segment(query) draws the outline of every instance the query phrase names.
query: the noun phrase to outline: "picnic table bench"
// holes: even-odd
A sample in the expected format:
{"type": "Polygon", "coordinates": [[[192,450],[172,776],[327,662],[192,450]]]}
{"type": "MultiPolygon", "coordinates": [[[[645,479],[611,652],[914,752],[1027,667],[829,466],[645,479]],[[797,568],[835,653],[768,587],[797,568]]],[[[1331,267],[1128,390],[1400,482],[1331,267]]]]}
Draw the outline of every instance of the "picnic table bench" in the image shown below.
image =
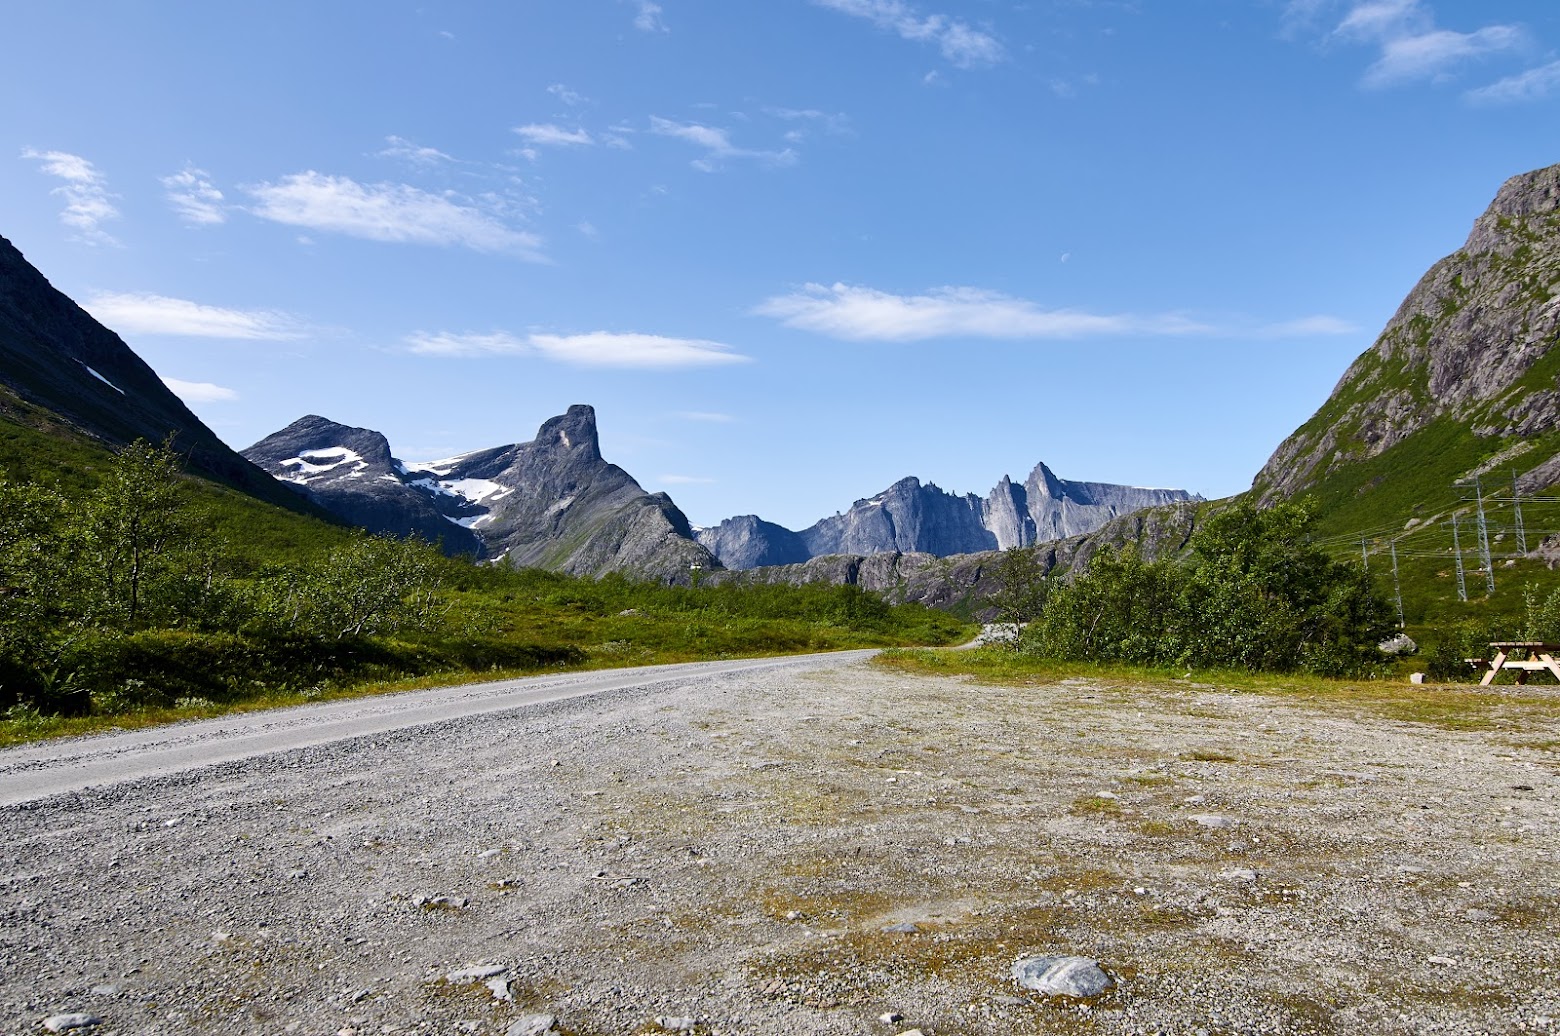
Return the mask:
{"type": "Polygon", "coordinates": [[[1533,641],[1489,643],[1495,655],[1489,659],[1466,659],[1477,669],[1488,667],[1480,682],[1480,686],[1490,686],[1501,670],[1514,670],[1518,684],[1525,684],[1528,673],[1533,672],[1548,671],[1560,681],[1560,664],[1554,656],[1560,652],[1560,643],[1533,641]],[[1523,653],[1525,657],[1512,659],[1513,653],[1523,653]]]}

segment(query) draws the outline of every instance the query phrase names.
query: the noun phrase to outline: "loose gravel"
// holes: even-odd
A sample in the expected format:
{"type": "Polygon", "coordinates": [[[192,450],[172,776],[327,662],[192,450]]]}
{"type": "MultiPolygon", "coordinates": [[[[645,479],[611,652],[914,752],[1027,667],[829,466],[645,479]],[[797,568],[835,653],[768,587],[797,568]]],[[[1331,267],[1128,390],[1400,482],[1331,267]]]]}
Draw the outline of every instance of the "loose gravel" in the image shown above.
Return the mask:
{"type": "Polygon", "coordinates": [[[1560,1014],[1560,895],[1556,870],[1560,731],[1548,712],[1473,733],[1387,720],[1337,706],[1180,683],[1126,688],[1078,679],[1038,687],[989,687],[945,677],[906,676],[856,661],[825,668],[704,676],[356,738],[0,808],[0,1031],[97,1033],[373,1034],[862,1033],[1502,1033],[1554,1031],[1560,1014]],[[1079,956],[1098,963],[1111,984],[1094,997],[1045,996],[1013,980],[1020,959],[1079,956]]]}

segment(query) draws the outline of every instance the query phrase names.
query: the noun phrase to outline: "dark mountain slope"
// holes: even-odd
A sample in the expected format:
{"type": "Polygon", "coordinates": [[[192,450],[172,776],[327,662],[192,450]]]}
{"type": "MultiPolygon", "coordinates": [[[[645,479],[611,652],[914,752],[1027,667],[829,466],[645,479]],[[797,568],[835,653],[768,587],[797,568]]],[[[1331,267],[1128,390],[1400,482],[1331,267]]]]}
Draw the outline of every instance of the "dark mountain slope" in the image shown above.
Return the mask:
{"type": "Polygon", "coordinates": [[[308,507],[221,442],[164,384],[158,376],[123,341],[50,284],[9,241],[0,236],[0,383],[24,401],[57,415],[70,426],[109,445],[121,445],[140,438],[159,444],[173,434],[176,450],[186,457],[189,469],[271,503],[300,511],[308,507]]]}

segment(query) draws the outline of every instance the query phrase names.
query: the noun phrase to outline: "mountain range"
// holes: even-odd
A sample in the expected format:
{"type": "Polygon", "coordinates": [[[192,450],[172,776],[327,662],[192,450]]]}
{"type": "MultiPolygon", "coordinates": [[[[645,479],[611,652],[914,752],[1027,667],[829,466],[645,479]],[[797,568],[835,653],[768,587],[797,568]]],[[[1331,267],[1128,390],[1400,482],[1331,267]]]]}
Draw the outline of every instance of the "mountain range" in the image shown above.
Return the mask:
{"type": "Polygon", "coordinates": [[[1058,479],[1044,463],[1038,464],[1023,484],[1015,484],[1006,475],[986,497],[952,494],[914,477],[903,478],[875,497],[856,501],[851,508],[796,532],[751,515],[728,519],[716,526],[697,530],[697,539],[731,569],[802,563],[819,556],[891,553],[923,553],[939,557],[1021,547],[1089,532],[1120,516],[1150,507],[1202,499],[1183,490],[1145,488],[1058,479]]]}
{"type": "MultiPolygon", "coordinates": [[[[428,463],[399,462],[382,434],[309,415],[238,454],[222,443],[119,338],[56,289],[7,241],[0,237],[0,446],[24,438],[5,431],[27,425],[38,435],[60,426],[103,447],[172,436],[192,472],[271,503],[380,531],[435,539],[452,554],[591,575],[613,572],[684,581],[700,568],[723,580],[846,582],[944,606],[983,596],[996,550],[1038,545],[1036,556],[1048,571],[1079,567],[1104,545],[1137,544],[1148,557],[1181,551],[1210,507],[1187,493],[1062,480],[1041,463],[1021,485],[1005,477],[987,496],[957,495],[910,477],[798,532],[749,514],[697,531],[666,495],[647,493],[626,471],[602,459],[592,408],[578,405],[543,423],[534,439],[428,463]]],[[[1439,586],[1449,578],[1440,525],[1462,512],[1474,478],[1509,485],[1508,504],[1560,483],[1560,168],[1555,166],[1514,177],[1503,185],[1460,249],[1429,268],[1369,350],[1353,362],[1322,407],[1275,450],[1246,497],[1263,505],[1302,497],[1314,502],[1323,534],[1402,548],[1409,569],[1423,558],[1423,578],[1439,586]]],[[[1535,546],[1497,526],[1493,534],[1507,565],[1557,552],[1554,537],[1535,546]]],[[[0,467],[27,468],[25,455],[0,456],[0,467]]]]}

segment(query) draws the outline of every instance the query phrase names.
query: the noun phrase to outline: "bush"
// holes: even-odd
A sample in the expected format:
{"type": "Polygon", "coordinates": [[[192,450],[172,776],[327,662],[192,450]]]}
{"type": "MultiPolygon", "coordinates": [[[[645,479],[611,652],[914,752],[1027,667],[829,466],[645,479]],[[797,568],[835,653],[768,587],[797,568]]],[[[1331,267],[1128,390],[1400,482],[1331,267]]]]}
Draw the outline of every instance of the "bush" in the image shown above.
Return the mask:
{"type": "Polygon", "coordinates": [[[1287,504],[1264,510],[1242,503],[1217,514],[1194,536],[1187,560],[1145,562],[1132,547],[1119,552],[1101,550],[1086,571],[1051,591],[1039,615],[1020,640],[1023,651],[1046,658],[1271,671],[1303,670],[1326,675],[1364,675],[1381,664],[1376,645],[1392,628],[1388,606],[1357,567],[1331,560],[1310,542],[1311,514],[1300,506],[1287,504]]]}

